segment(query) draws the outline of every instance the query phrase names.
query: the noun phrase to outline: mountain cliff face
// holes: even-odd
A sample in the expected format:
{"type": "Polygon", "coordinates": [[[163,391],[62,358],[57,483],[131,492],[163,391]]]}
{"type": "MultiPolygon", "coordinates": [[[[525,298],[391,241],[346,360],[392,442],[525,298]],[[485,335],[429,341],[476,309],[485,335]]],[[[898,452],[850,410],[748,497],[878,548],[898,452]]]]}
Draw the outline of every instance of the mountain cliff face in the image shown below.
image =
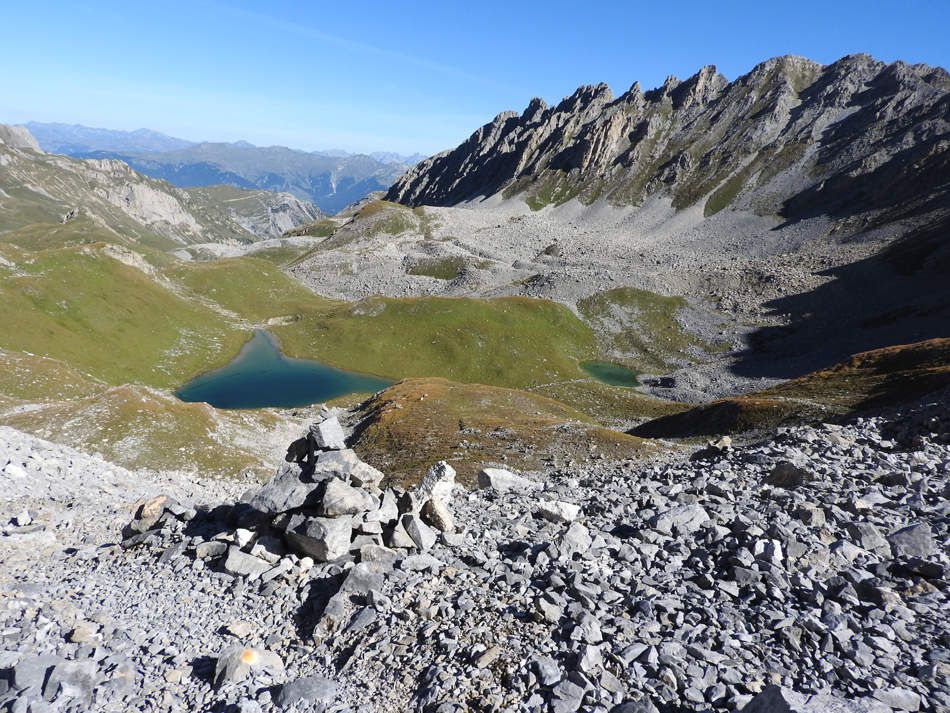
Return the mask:
{"type": "Polygon", "coordinates": [[[837,216],[878,208],[898,208],[905,215],[947,204],[950,161],[950,77],[945,70],[921,65],[885,64],[865,55],[854,55],[825,67],[803,58],[786,56],[768,60],[731,83],[709,65],[684,82],[671,77],[660,88],[644,92],[638,84],[616,99],[605,84],[582,87],[553,108],[535,98],[523,113],[503,112],[456,148],[423,161],[392,185],[386,198],[411,205],[450,205],[495,194],[520,195],[534,208],[575,198],[587,203],[602,199],[617,205],[637,205],[653,194],[668,197],[678,210],[700,203],[708,216],[731,204],[763,215],[780,214],[792,220],[824,212],[837,216]]]}

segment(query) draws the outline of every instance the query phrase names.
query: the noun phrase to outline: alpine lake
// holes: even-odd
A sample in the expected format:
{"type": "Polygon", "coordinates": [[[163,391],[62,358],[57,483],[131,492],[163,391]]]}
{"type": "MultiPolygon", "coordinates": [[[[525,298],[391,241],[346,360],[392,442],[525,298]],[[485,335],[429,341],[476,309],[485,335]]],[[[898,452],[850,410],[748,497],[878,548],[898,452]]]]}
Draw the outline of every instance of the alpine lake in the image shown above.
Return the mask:
{"type": "Polygon", "coordinates": [[[217,408],[232,409],[247,409],[267,407],[299,407],[329,400],[352,393],[374,393],[390,386],[393,382],[379,377],[340,370],[315,361],[290,358],[283,355],[273,337],[264,330],[256,330],[253,337],[246,343],[237,357],[224,367],[202,374],[181,387],[175,395],[184,402],[205,402],[217,408]]]}
{"type": "MultiPolygon", "coordinates": [[[[176,391],[176,396],[184,402],[205,402],[217,408],[232,409],[248,409],[270,407],[301,407],[355,393],[375,393],[395,383],[380,377],[342,370],[315,361],[291,358],[282,354],[274,338],[265,330],[257,330],[234,359],[224,367],[199,375],[176,391]]],[[[620,387],[633,387],[638,384],[637,373],[623,366],[609,362],[585,361],[580,364],[581,369],[591,377],[608,385],[620,387]]]]}

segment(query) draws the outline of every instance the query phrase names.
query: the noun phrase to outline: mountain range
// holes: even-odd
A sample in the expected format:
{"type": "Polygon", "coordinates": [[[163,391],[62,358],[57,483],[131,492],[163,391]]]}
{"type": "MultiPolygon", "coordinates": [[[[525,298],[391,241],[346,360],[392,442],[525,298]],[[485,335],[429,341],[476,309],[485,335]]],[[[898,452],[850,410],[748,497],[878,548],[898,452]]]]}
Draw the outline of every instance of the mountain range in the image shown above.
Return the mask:
{"type": "Polygon", "coordinates": [[[458,147],[421,162],[393,185],[386,198],[412,205],[450,205],[503,192],[507,196],[521,194],[536,205],[563,203],[576,196],[583,204],[602,199],[613,205],[641,205],[650,195],[665,195],[677,210],[700,204],[707,216],[730,205],[795,220],[823,213],[854,215],[870,209],[912,204],[899,209],[902,215],[947,204],[950,159],[947,152],[950,78],[944,69],[898,62],[888,65],[866,55],[855,55],[826,66],[800,57],[786,56],[766,61],[732,82],[708,65],[684,82],[670,76],[661,87],[644,92],[637,83],[616,99],[606,85],[584,86],[555,106],[535,98],[522,113],[503,112],[458,147]],[[781,186],[772,180],[782,173],[781,186]]]}
{"type": "Polygon", "coordinates": [[[222,185],[184,189],[140,174],[123,162],[113,159],[83,160],[41,151],[38,142],[25,127],[0,126],[0,232],[10,234],[44,225],[62,223],[81,217],[97,227],[125,240],[141,241],[170,248],[184,245],[206,243],[250,243],[270,238],[279,238],[285,231],[323,216],[315,206],[290,194],[258,189],[248,190],[222,185]]]}
{"type": "Polygon", "coordinates": [[[457,147],[421,162],[394,183],[382,204],[343,227],[291,270],[319,291],[342,296],[365,295],[369,289],[391,294],[493,295],[516,294],[554,299],[590,316],[611,335],[606,343],[614,361],[668,374],[680,397],[747,390],[758,379],[784,379],[819,369],[859,351],[946,334],[950,303],[950,77],[943,68],[882,62],[866,55],[851,55],[827,65],[794,56],[773,57],[731,81],[708,65],[684,81],[671,77],[656,89],[644,90],[637,84],[617,98],[606,85],[584,86],[553,107],[535,98],[523,112],[503,112],[457,147]],[[657,339],[657,312],[662,304],[675,317],[671,339],[657,339]],[[718,355],[698,349],[678,328],[708,344],[720,343],[718,355]]]}
{"type": "Polygon", "coordinates": [[[289,193],[315,204],[324,212],[333,213],[375,191],[384,190],[413,163],[423,158],[419,155],[407,156],[383,152],[367,155],[335,150],[308,152],[277,146],[259,147],[244,141],[230,143],[216,142],[192,142],[145,129],[130,132],[55,123],[29,122],[26,126],[35,137],[43,150],[80,158],[119,159],[150,177],[163,179],[179,187],[198,187],[225,184],[247,189],[262,189],[289,193]]]}

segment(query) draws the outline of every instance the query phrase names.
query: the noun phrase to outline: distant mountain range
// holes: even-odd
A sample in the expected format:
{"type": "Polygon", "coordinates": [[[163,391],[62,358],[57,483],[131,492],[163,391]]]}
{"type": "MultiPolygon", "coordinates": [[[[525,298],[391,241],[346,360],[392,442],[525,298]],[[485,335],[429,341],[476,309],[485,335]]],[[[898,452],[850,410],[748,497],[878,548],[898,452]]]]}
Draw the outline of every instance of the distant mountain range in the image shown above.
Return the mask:
{"type": "Polygon", "coordinates": [[[56,123],[29,122],[26,126],[37,140],[44,151],[80,158],[119,159],[148,176],[165,180],[179,187],[199,187],[222,184],[248,189],[263,189],[289,193],[303,200],[311,201],[325,212],[334,213],[372,192],[386,189],[413,164],[421,159],[421,155],[404,156],[394,153],[353,154],[339,150],[307,152],[278,146],[259,147],[244,141],[230,143],[192,142],[145,129],[122,131],[56,123]]]}
{"type": "Polygon", "coordinates": [[[15,235],[19,231],[37,230],[46,234],[55,233],[60,224],[82,225],[97,239],[113,236],[129,245],[145,244],[168,250],[195,243],[252,243],[260,240],[280,237],[285,231],[320,218],[322,214],[311,203],[289,194],[257,189],[251,190],[225,186],[181,188],[144,176],[117,160],[81,161],[74,158],[40,151],[35,138],[24,127],[0,125],[0,234],[15,235]]]}

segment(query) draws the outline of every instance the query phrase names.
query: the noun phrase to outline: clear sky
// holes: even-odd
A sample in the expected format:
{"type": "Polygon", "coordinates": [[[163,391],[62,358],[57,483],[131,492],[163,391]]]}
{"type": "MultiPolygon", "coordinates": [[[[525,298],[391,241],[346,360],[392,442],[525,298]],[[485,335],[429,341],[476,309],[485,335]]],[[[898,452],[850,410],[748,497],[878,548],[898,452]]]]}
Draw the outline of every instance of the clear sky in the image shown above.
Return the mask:
{"type": "Polygon", "coordinates": [[[792,52],[827,64],[848,53],[867,52],[878,58],[950,66],[950,0],[844,0],[657,2],[538,1],[340,2],[251,2],[239,0],[44,2],[5,2],[0,25],[0,122],[58,121],[121,129],[149,128],[193,140],[247,140],[260,145],[279,144],[299,148],[432,153],[455,145],[501,110],[522,109],[534,95],[553,103],[583,84],[605,81],[619,94],[638,79],[645,89],[658,86],[669,73],[685,79],[704,64],[714,64],[731,80],[766,58],[792,52]]]}

